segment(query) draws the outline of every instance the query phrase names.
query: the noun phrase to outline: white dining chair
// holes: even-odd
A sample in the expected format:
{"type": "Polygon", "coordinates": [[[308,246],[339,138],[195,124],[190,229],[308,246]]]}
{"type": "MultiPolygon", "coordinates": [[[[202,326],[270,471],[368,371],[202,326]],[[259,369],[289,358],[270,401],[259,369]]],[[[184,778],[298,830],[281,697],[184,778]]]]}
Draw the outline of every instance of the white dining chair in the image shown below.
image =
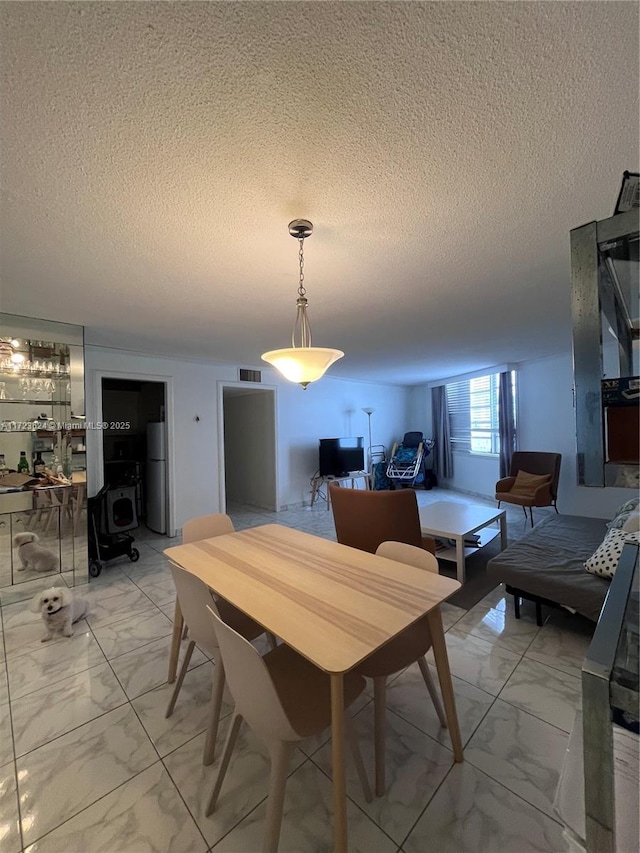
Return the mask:
{"type": "MultiPolygon", "coordinates": [[[[261,656],[249,642],[209,608],[211,622],[217,635],[229,689],[235,701],[235,707],[219,769],[206,810],[207,817],[214,811],[241,725],[244,720],[265,742],[269,751],[271,762],[266,822],[261,853],[276,853],[280,837],[287,773],[292,753],[297,743],[325,730],[331,723],[330,677],[289,647],[283,644],[261,656]]],[[[351,717],[347,713],[345,720],[346,734],[366,801],[371,802],[372,797],[351,717]]],[[[364,677],[348,672],[344,677],[344,705],[347,709],[363,691],[366,683],[364,677]]]]}
{"type": "Polygon", "coordinates": [[[219,650],[216,634],[206,607],[215,608],[246,640],[252,640],[264,633],[264,628],[223,600],[215,600],[211,591],[199,578],[171,563],[170,568],[176,588],[177,596],[183,614],[189,629],[189,642],[177,680],[165,714],[167,718],[172,715],[196,644],[209,655],[215,658],[214,676],[211,695],[209,720],[202,764],[209,765],[214,761],[218,726],[225,682],[225,673],[219,650]]]}
{"type": "MultiPolygon", "coordinates": [[[[441,725],[447,727],[446,717],[435,685],[431,677],[425,655],[431,647],[431,637],[427,619],[423,617],[363,661],[356,668],[356,672],[373,679],[374,695],[375,766],[375,787],[377,796],[382,796],[385,792],[386,710],[386,689],[388,677],[417,662],[441,725]]],[[[422,548],[395,541],[387,541],[380,544],[376,551],[376,555],[438,574],[437,560],[432,554],[422,548]]]]}
{"type": "MultiPolygon", "coordinates": [[[[231,519],[227,514],[217,513],[190,519],[183,524],[182,533],[182,544],[189,543],[234,532],[234,527],[231,519]]],[[[179,600],[176,599],[173,624],[172,640],[170,649],[168,673],[168,682],[173,683],[176,677],[181,641],[186,636],[188,629],[182,613],[179,600]]]]}

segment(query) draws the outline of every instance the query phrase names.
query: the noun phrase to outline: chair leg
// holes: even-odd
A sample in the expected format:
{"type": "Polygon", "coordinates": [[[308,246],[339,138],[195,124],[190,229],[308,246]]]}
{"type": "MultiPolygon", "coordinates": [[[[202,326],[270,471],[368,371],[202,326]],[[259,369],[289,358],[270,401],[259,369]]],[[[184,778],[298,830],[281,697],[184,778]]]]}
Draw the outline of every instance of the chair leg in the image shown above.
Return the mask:
{"type": "Polygon", "coordinates": [[[190,641],[186,651],[184,660],[170,701],[165,714],[165,718],[170,717],[174,710],[177,699],[186,673],[195,647],[195,641],[190,641]]]}
{"type": "Polygon", "coordinates": [[[514,594],[514,605],[515,617],[516,619],[520,619],[520,598],[518,595],[514,594]]]}
{"type": "Polygon", "coordinates": [[[217,801],[228,767],[236,742],[243,719],[243,717],[235,712],[229,729],[220,765],[214,786],[205,810],[205,816],[208,817],[214,811],[217,801]]]}
{"type": "Polygon", "coordinates": [[[188,626],[185,622],[184,627],[182,633],[182,640],[186,639],[188,635],[188,626]]]}
{"type": "Polygon", "coordinates": [[[225,681],[225,674],[222,661],[219,656],[214,668],[214,672],[210,706],[210,720],[207,732],[204,750],[203,763],[206,767],[214,762],[218,727],[222,703],[225,681]]]}
{"type": "Polygon", "coordinates": [[[438,693],[430,674],[427,662],[425,657],[418,658],[418,664],[426,686],[434,706],[442,728],[447,728],[446,716],[442,707],[438,693]]]}
{"type": "Polygon", "coordinates": [[[530,518],[531,526],[533,529],[534,524],[533,513],[533,507],[531,507],[529,508],[530,514],[530,518]]]}
{"type": "Polygon", "coordinates": [[[179,655],[181,636],[184,622],[178,599],[176,601],[174,615],[174,620],[170,653],[167,682],[172,684],[175,680],[179,655]]]}
{"type": "Polygon", "coordinates": [[[523,511],[525,518],[526,520],[527,518],[526,506],[522,506],[523,511]]]}
{"type": "Polygon", "coordinates": [[[362,788],[365,800],[368,803],[372,802],[373,797],[365,769],[359,744],[358,738],[353,719],[349,714],[345,714],[345,727],[346,737],[354,762],[355,766],[362,788]]]}
{"type": "Polygon", "coordinates": [[[557,508],[557,501],[554,501],[553,504],[554,509],[557,515],[559,512],[557,508]]]}
{"type": "Polygon", "coordinates": [[[262,853],[277,853],[280,835],[283,811],[287,774],[294,747],[294,743],[279,741],[270,745],[271,761],[271,768],[265,830],[262,848],[262,853]]]}
{"type": "Polygon", "coordinates": [[[501,506],[501,502],[499,499],[497,503],[498,508],[499,510],[501,506]]]}
{"type": "Polygon", "coordinates": [[[542,627],[543,623],[542,618],[542,607],[540,602],[536,601],[536,623],[538,627],[542,627]]]}
{"type": "Polygon", "coordinates": [[[374,704],[375,756],[375,790],[376,796],[383,796],[385,792],[386,729],[386,687],[387,681],[386,676],[374,677],[374,704]]]}

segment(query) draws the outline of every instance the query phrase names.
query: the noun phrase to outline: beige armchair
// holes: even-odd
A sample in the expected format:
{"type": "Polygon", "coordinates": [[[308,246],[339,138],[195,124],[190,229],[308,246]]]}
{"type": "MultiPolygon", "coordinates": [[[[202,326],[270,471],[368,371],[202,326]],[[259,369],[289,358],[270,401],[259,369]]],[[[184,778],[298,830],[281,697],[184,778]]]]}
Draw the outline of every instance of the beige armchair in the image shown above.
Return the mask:
{"type": "Polygon", "coordinates": [[[558,453],[521,451],[513,452],[509,476],[498,481],[495,488],[495,497],[499,505],[504,502],[522,506],[526,518],[526,508],[529,507],[529,516],[533,528],[533,507],[553,506],[557,514],[557,493],[562,455],[558,453]]]}

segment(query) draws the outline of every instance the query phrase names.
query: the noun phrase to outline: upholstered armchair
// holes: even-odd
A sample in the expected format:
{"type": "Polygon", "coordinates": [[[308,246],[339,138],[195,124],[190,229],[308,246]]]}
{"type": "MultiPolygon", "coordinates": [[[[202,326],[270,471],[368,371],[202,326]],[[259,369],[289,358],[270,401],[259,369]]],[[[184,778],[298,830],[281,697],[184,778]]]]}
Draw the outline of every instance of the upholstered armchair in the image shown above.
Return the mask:
{"type": "Polygon", "coordinates": [[[336,483],[330,483],[329,488],[336,532],[338,542],[374,554],[381,542],[390,541],[400,542],[422,548],[435,554],[435,542],[433,538],[422,536],[416,494],[411,490],[393,491],[388,490],[374,491],[345,488],[336,483]]]}
{"type": "Polygon", "coordinates": [[[496,483],[495,496],[499,506],[503,502],[522,506],[526,518],[526,508],[529,507],[529,516],[533,528],[533,507],[553,506],[557,514],[557,492],[562,454],[545,452],[517,451],[513,453],[509,476],[501,479],[496,483]]]}

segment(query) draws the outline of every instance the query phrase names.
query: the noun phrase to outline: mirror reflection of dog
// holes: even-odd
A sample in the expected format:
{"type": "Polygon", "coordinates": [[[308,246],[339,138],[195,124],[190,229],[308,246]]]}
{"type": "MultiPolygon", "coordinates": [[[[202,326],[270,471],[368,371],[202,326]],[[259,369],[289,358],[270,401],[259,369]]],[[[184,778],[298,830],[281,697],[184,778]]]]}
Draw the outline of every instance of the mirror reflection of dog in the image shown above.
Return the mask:
{"type": "Polygon", "coordinates": [[[38,544],[40,542],[38,535],[32,532],[24,532],[14,536],[14,544],[17,548],[21,564],[17,571],[23,571],[26,569],[30,569],[40,572],[53,572],[57,571],[58,565],[58,558],[53,552],[38,544]]]}
{"type": "Polygon", "coordinates": [[[83,598],[74,596],[69,589],[62,587],[52,587],[37,594],[32,600],[30,608],[34,613],[40,613],[47,632],[40,642],[50,641],[56,633],[66,637],[73,637],[72,624],[83,618],[88,610],[88,602],[83,598]]]}

